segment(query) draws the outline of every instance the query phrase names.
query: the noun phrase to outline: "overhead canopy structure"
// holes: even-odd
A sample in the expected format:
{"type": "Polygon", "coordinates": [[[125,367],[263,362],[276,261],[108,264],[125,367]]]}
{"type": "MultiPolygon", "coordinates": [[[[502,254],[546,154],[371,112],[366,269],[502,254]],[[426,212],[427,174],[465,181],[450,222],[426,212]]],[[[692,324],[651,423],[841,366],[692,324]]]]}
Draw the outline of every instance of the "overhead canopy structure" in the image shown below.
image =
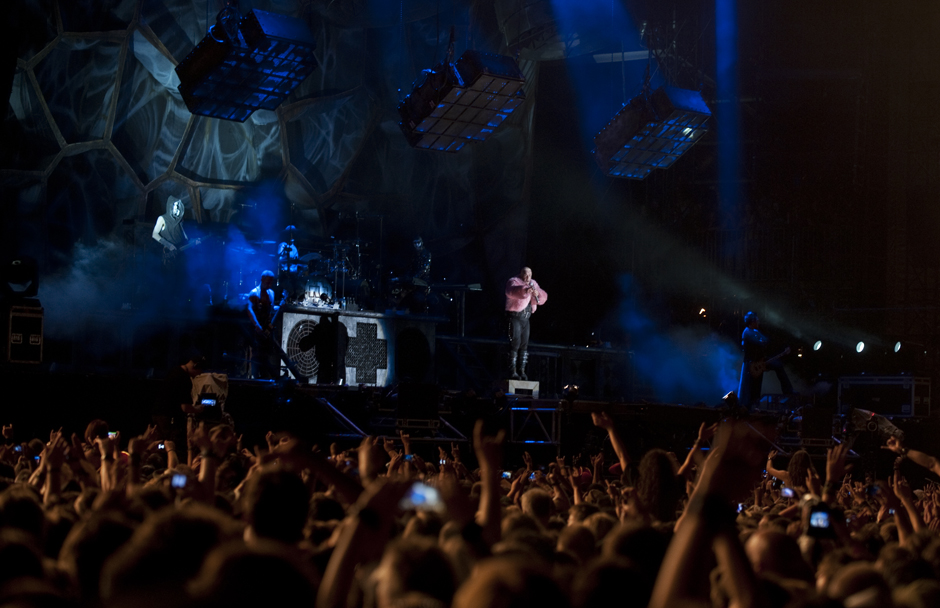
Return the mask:
{"type": "Polygon", "coordinates": [[[525,79],[515,60],[509,57],[469,49],[454,63],[442,63],[425,72],[425,79],[397,107],[402,120],[400,126],[410,144],[415,147],[456,153],[469,141],[484,141],[525,99],[523,88],[525,79]]]}
{"type": "Polygon", "coordinates": [[[696,143],[707,130],[711,112],[698,92],[671,87],[661,87],[651,94],[643,93],[627,103],[595,137],[595,161],[608,176],[641,180],[647,177],[653,169],[670,167],[676,160],[696,143]]]}
{"type": "Polygon", "coordinates": [[[219,13],[217,22],[203,39],[175,69],[180,80],[179,90],[190,113],[243,122],[257,109],[275,110],[318,65],[314,55],[316,41],[304,21],[270,12],[254,10],[240,20],[237,10],[227,7],[219,13]]]}

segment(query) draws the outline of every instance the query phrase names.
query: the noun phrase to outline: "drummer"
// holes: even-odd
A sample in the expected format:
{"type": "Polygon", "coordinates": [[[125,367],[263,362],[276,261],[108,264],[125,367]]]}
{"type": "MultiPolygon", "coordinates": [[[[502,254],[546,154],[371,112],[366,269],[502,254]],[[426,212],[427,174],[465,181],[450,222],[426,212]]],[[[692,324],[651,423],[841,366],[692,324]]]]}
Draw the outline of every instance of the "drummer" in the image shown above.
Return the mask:
{"type": "Polygon", "coordinates": [[[281,272],[298,272],[299,253],[294,240],[294,234],[296,227],[292,225],[287,225],[283,232],[284,241],[279,244],[277,249],[279,262],[279,268],[281,272]]]}
{"type": "Polygon", "coordinates": [[[306,265],[301,262],[298,249],[294,240],[295,226],[287,225],[282,233],[283,241],[279,243],[277,248],[278,262],[278,287],[283,291],[287,292],[289,298],[302,298],[305,283],[306,265]]]}

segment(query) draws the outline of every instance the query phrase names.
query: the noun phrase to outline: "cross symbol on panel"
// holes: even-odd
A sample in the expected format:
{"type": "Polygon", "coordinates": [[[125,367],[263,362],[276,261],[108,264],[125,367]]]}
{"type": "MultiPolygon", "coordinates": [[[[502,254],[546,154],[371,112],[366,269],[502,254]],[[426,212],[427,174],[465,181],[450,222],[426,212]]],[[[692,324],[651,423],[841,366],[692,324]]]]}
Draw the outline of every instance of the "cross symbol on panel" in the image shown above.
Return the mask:
{"type": "Polygon", "coordinates": [[[376,369],[387,369],[387,340],[377,339],[377,324],[369,323],[356,323],[356,336],[350,337],[346,355],[346,367],[356,368],[356,383],[375,384],[377,380],[376,369]]]}

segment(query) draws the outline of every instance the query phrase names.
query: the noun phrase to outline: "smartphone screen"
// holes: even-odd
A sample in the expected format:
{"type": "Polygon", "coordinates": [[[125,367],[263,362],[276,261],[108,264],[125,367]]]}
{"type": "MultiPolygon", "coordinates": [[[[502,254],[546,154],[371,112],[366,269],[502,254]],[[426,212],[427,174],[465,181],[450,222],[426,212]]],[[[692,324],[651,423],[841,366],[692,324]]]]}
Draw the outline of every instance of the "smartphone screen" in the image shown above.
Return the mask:
{"type": "Polygon", "coordinates": [[[792,489],[787,487],[783,487],[781,490],[781,495],[788,498],[792,498],[795,495],[793,490],[792,489]]]}
{"type": "Polygon", "coordinates": [[[422,482],[415,482],[410,488],[399,504],[400,508],[404,510],[435,511],[443,511],[444,504],[437,489],[422,482]]]}
{"type": "Polygon", "coordinates": [[[511,472],[509,471],[503,471],[502,474],[502,479],[507,479],[507,480],[511,478],[511,472]]]}
{"type": "Polygon", "coordinates": [[[535,480],[535,472],[532,472],[529,477],[530,482],[535,480]]]}
{"type": "Polygon", "coordinates": [[[404,456],[404,460],[406,461],[410,461],[413,459],[413,455],[409,454],[407,454],[404,456]]]}
{"type": "Polygon", "coordinates": [[[174,488],[182,488],[186,487],[187,481],[187,475],[177,473],[172,475],[171,482],[171,486],[174,488]]]}
{"type": "Polygon", "coordinates": [[[203,407],[211,407],[216,406],[218,400],[209,398],[203,398],[200,402],[203,407]]]}
{"type": "Polygon", "coordinates": [[[161,443],[158,444],[158,449],[163,450],[165,449],[165,444],[161,442],[161,443]]]}
{"type": "Polygon", "coordinates": [[[117,432],[108,432],[108,435],[109,439],[113,439],[117,436],[117,432]]]}
{"type": "Polygon", "coordinates": [[[817,528],[825,529],[830,527],[829,513],[825,511],[812,511],[810,514],[810,527],[817,528]]]}

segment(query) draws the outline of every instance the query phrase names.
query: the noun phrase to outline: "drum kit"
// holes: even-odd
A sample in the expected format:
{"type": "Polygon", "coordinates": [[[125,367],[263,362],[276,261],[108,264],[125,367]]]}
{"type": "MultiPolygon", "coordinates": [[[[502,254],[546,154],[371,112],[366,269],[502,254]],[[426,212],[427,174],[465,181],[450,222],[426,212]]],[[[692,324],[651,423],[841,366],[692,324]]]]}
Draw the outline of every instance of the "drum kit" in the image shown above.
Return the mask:
{"type": "MultiPolygon", "coordinates": [[[[415,313],[427,312],[429,304],[439,301],[453,302],[453,293],[466,287],[459,285],[432,285],[429,280],[430,268],[430,254],[421,251],[409,269],[396,273],[389,273],[373,255],[371,244],[360,239],[342,240],[331,239],[327,241],[301,243],[301,250],[291,242],[278,244],[273,241],[249,242],[240,247],[227,246],[237,275],[233,277],[239,304],[247,303],[248,291],[256,285],[262,270],[276,270],[277,279],[275,297],[292,306],[317,309],[379,310],[387,308],[405,309],[415,313]]],[[[227,282],[223,293],[230,293],[227,282]]]]}
{"type": "Polygon", "coordinates": [[[278,289],[288,294],[288,303],[300,306],[316,308],[337,308],[358,307],[357,297],[361,296],[361,291],[364,284],[368,287],[367,268],[364,264],[364,250],[368,246],[357,239],[350,241],[335,241],[321,251],[312,251],[296,258],[281,256],[278,275],[278,289]]]}

